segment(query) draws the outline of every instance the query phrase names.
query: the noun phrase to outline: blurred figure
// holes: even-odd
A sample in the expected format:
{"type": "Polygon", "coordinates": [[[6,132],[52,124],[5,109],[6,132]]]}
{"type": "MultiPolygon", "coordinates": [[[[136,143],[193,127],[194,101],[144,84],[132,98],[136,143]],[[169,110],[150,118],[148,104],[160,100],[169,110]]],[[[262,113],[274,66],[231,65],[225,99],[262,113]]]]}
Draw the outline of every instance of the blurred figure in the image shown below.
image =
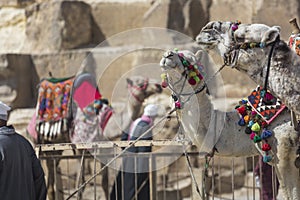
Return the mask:
{"type": "Polygon", "coordinates": [[[259,187],[261,187],[261,192],[262,200],[276,200],[276,196],[278,195],[279,186],[279,182],[276,176],[274,176],[275,186],[275,192],[274,190],[275,197],[273,197],[273,193],[272,176],[272,166],[267,163],[263,162],[263,157],[261,156],[259,156],[259,160],[256,165],[254,172],[255,177],[256,181],[256,185],[259,187]],[[261,181],[260,179],[261,176],[261,181]]]}
{"type": "MultiPolygon", "coordinates": [[[[151,147],[131,147],[127,150],[129,154],[135,153],[136,155],[123,158],[122,168],[125,170],[120,170],[118,174],[110,195],[110,200],[130,200],[134,199],[139,200],[150,200],[149,170],[149,158],[137,155],[139,153],[144,153],[151,152],[151,147]]],[[[128,140],[135,140],[143,135],[139,140],[152,140],[152,131],[148,132],[144,135],[143,134],[150,129],[153,124],[153,122],[158,113],[158,105],[150,104],[145,107],[143,115],[139,118],[134,121],[131,126],[129,131],[128,140]]]]}
{"type": "Polygon", "coordinates": [[[44,176],[44,172],[32,146],[24,137],[15,132],[13,126],[7,126],[8,111],[10,110],[10,107],[0,101],[0,192],[1,200],[45,200],[47,192],[44,176]]]}

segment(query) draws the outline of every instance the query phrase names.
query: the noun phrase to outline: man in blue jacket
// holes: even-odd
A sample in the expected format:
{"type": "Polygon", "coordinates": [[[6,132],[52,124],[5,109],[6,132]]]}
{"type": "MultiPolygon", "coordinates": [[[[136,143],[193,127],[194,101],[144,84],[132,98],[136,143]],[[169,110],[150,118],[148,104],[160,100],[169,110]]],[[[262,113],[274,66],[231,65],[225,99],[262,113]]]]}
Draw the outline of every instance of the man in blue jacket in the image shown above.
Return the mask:
{"type": "Polygon", "coordinates": [[[22,136],[15,132],[15,129],[11,126],[7,125],[8,112],[10,109],[10,107],[0,101],[0,200],[45,200],[47,192],[44,176],[44,172],[31,144],[22,136]]]}

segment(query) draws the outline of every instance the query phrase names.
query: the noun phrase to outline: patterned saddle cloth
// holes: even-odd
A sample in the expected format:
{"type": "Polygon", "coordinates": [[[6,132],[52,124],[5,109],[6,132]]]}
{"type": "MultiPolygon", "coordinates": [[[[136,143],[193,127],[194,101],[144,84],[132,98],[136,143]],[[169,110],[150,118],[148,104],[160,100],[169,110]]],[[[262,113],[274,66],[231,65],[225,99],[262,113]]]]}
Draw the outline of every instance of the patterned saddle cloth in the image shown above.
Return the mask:
{"type": "Polygon", "coordinates": [[[70,103],[72,88],[74,80],[74,77],[70,77],[66,78],[59,79],[55,78],[45,79],[41,81],[38,93],[37,109],[36,118],[36,131],[42,135],[48,138],[52,138],[63,133],[68,131],[70,126],[69,121],[70,117],[70,103]]]}

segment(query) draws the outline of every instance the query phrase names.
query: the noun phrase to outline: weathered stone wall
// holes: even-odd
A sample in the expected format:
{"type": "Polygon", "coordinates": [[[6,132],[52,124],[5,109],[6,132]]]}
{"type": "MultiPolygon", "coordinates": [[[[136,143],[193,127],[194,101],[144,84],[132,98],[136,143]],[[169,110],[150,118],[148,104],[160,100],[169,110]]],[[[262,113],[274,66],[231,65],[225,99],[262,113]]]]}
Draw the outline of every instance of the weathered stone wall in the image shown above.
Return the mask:
{"type": "Polygon", "coordinates": [[[26,8],[26,43],[23,50],[26,52],[31,52],[29,51],[47,53],[58,52],[63,50],[79,48],[87,45],[92,42],[92,18],[90,9],[91,9],[89,5],[83,2],[75,1],[63,1],[55,0],[53,1],[48,1],[38,4],[34,4],[26,8]]]}
{"type": "MultiPolygon", "coordinates": [[[[36,72],[36,69],[33,63],[30,55],[10,54],[2,54],[0,57],[0,86],[6,85],[11,89],[11,93],[6,93],[6,96],[14,95],[14,91],[17,93],[15,98],[11,103],[12,108],[22,108],[31,107],[36,104],[36,92],[37,94],[36,87],[38,83],[39,78],[36,72]]],[[[0,93],[4,91],[0,91],[0,93]]]]}

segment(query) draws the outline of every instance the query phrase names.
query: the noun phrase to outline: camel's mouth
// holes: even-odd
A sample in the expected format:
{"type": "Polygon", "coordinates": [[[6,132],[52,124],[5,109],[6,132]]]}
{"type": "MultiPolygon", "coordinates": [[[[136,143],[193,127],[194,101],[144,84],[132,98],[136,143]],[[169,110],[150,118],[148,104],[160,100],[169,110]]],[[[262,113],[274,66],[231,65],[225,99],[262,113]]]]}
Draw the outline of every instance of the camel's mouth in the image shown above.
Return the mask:
{"type": "Polygon", "coordinates": [[[214,41],[196,41],[197,44],[202,45],[211,46],[216,44],[218,42],[214,41]]]}
{"type": "Polygon", "coordinates": [[[158,93],[162,93],[163,89],[161,85],[161,84],[156,83],[155,85],[156,87],[156,92],[158,93]]]}
{"type": "Polygon", "coordinates": [[[196,42],[199,46],[200,45],[208,47],[210,46],[214,46],[218,43],[218,39],[217,41],[216,39],[212,34],[212,33],[208,31],[208,32],[202,30],[196,38],[196,42]]]}

